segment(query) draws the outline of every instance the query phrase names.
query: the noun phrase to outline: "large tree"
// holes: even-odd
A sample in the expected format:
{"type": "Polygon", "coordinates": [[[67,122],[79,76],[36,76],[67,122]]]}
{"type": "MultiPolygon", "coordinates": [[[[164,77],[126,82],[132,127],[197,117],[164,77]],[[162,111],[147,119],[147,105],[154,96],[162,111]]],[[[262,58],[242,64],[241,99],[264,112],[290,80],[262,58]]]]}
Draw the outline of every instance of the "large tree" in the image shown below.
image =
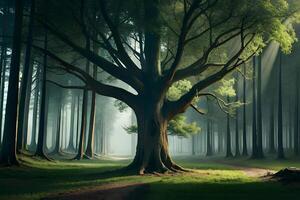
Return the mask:
{"type": "MultiPolygon", "coordinates": [[[[141,173],[152,171],[161,172],[168,170],[177,171],[183,169],[173,162],[169,154],[167,133],[168,123],[178,115],[186,111],[188,107],[193,106],[194,99],[208,95],[215,96],[207,91],[208,87],[249,60],[268,42],[275,40],[281,44],[283,50],[288,51],[295,40],[292,25],[283,21],[288,17],[292,19],[295,14],[293,9],[297,6],[289,6],[286,0],[263,1],[259,0],[149,0],[136,1],[130,0],[125,2],[121,0],[110,1],[101,0],[97,1],[89,1],[84,8],[84,12],[75,9],[81,7],[79,2],[75,1],[65,6],[67,8],[63,20],[56,15],[49,20],[40,13],[38,21],[43,25],[61,42],[69,46],[72,50],[100,68],[108,74],[130,86],[132,90],[128,90],[96,79],[82,68],[69,61],[68,56],[56,55],[51,49],[47,50],[35,45],[37,49],[41,50],[58,63],[68,72],[76,76],[86,84],[81,88],[95,91],[98,94],[115,98],[125,103],[134,110],[137,118],[138,132],[138,140],[135,158],[128,168],[141,173]],[[187,79],[193,84],[187,91],[176,99],[168,99],[167,94],[170,87],[175,83],[187,79]],[[102,54],[94,52],[84,47],[84,38],[88,38],[98,43],[101,48],[102,54]],[[72,35],[66,28],[73,24],[72,35]],[[75,17],[80,13],[84,13],[83,17],[75,17]]],[[[65,1],[53,1],[53,7],[58,5],[62,7],[65,1]]]]}

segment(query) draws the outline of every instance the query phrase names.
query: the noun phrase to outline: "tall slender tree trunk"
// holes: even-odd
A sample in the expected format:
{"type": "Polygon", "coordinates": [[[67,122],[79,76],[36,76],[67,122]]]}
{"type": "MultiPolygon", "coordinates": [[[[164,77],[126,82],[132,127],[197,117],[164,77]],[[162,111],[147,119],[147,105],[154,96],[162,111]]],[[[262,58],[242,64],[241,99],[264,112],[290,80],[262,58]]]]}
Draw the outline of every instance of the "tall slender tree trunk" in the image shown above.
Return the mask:
{"type": "Polygon", "coordinates": [[[283,159],[285,158],[284,154],[283,145],[283,128],[282,111],[282,54],[280,51],[279,64],[279,78],[278,85],[279,89],[278,96],[278,124],[277,122],[278,128],[278,145],[277,158],[279,159],[283,159]]]}
{"type": "Polygon", "coordinates": [[[37,122],[38,109],[39,101],[39,96],[40,80],[41,72],[40,74],[41,69],[38,67],[37,66],[36,73],[34,93],[34,98],[32,120],[32,133],[30,147],[33,149],[37,148],[36,147],[36,140],[37,122]]]}
{"type": "Polygon", "coordinates": [[[207,147],[206,152],[206,156],[212,156],[212,152],[211,139],[211,120],[209,119],[207,119],[207,130],[206,145],[206,149],[207,147]]]}
{"type": "Polygon", "coordinates": [[[20,65],[21,45],[22,29],[23,7],[23,0],[18,0],[20,1],[15,1],[15,11],[14,24],[13,43],[11,60],[9,81],[7,97],[7,101],[4,128],[3,141],[2,148],[0,154],[0,163],[7,165],[17,165],[18,163],[16,152],[17,134],[16,129],[17,125],[18,101],[18,96],[19,90],[18,86],[19,78],[20,65]]]}
{"type": "Polygon", "coordinates": [[[275,128],[274,119],[275,121],[274,116],[274,101],[272,100],[270,107],[270,125],[269,142],[269,153],[273,154],[274,153],[276,152],[275,147],[275,128]]]}
{"type": "Polygon", "coordinates": [[[83,158],[84,154],[85,138],[86,128],[86,124],[87,118],[86,120],[87,104],[87,90],[84,90],[83,93],[83,99],[81,115],[81,125],[79,137],[78,150],[76,151],[78,151],[76,156],[75,159],[80,160],[83,158]]]}
{"type": "Polygon", "coordinates": [[[294,153],[297,157],[299,154],[299,124],[298,126],[299,120],[299,87],[298,89],[299,83],[299,72],[297,72],[296,83],[295,90],[296,88],[295,97],[295,102],[294,121],[295,119],[294,124],[294,153]]]}
{"type": "MultiPolygon", "coordinates": [[[[83,95],[82,107],[81,120],[81,125],[79,137],[78,151],[76,156],[75,159],[80,160],[82,159],[84,155],[84,151],[86,134],[87,113],[88,94],[88,91],[85,89],[84,88],[83,95]]],[[[89,72],[90,70],[90,63],[87,59],[86,64],[86,72],[90,73],[89,72]]],[[[90,49],[90,39],[88,38],[86,38],[86,49],[90,49]]]]}
{"type": "Polygon", "coordinates": [[[3,113],[4,98],[5,88],[5,84],[6,78],[5,80],[6,70],[6,61],[7,57],[6,52],[7,50],[5,44],[3,44],[1,48],[2,48],[1,52],[1,62],[0,60],[1,69],[0,73],[1,73],[0,92],[0,113],[0,147],[2,144],[2,137],[3,113]]]}
{"type": "Polygon", "coordinates": [[[71,112],[70,127],[70,134],[69,143],[67,148],[69,151],[73,151],[75,150],[74,145],[74,134],[76,134],[76,132],[74,130],[75,113],[75,106],[76,104],[74,94],[72,97],[71,108],[71,112]]]}
{"type": "MultiPolygon", "coordinates": [[[[45,127],[47,118],[46,105],[46,82],[47,66],[48,62],[47,60],[47,56],[45,53],[43,60],[42,78],[41,83],[41,100],[40,111],[39,124],[38,137],[37,148],[35,154],[35,156],[38,156],[43,158],[48,159],[44,151],[45,149],[45,141],[46,131],[47,127],[46,126],[45,127]]],[[[44,49],[48,49],[48,34],[46,30],[45,32],[44,45],[44,49]]]]}
{"type": "Polygon", "coordinates": [[[289,126],[288,142],[289,150],[291,150],[292,152],[293,148],[293,104],[291,99],[289,109],[289,124],[288,122],[289,126]]]}
{"type": "Polygon", "coordinates": [[[65,134],[65,106],[63,103],[62,108],[61,120],[60,124],[61,122],[60,131],[60,148],[61,152],[60,152],[61,154],[64,149],[65,151],[65,145],[64,141],[65,142],[64,138],[65,134]]]}
{"type": "MultiPolygon", "coordinates": [[[[237,107],[236,111],[235,126],[235,137],[236,135],[235,140],[235,157],[239,157],[241,155],[240,151],[240,147],[239,140],[240,140],[239,135],[239,111],[237,107]]],[[[238,92],[239,88],[238,90],[238,80],[239,82],[238,74],[236,74],[236,102],[239,101],[238,92]]]]}
{"type": "Polygon", "coordinates": [[[257,158],[262,158],[264,157],[263,148],[263,140],[262,133],[263,129],[262,122],[262,97],[261,99],[262,93],[261,89],[262,75],[262,55],[258,56],[258,73],[257,81],[258,79],[257,90],[257,158]]]}
{"type": "Polygon", "coordinates": [[[216,153],[215,152],[215,140],[214,127],[214,123],[212,119],[211,122],[210,134],[211,138],[211,144],[212,154],[216,153]]]}
{"type": "Polygon", "coordinates": [[[253,114],[252,125],[252,155],[251,157],[255,159],[256,158],[258,158],[257,139],[257,135],[256,114],[256,83],[255,78],[256,80],[256,59],[254,56],[253,61],[253,111],[252,116],[253,114]]]}
{"type": "Polygon", "coordinates": [[[103,116],[104,118],[103,113],[100,120],[101,139],[100,138],[101,149],[101,153],[102,155],[106,155],[107,151],[106,150],[106,135],[105,122],[103,116]]]}
{"type": "MultiPolygon", "coordinates": [[[[0,147],[2,144],[2,139],[3,121],[4,99],[5,87],[6,77],[7,57],[7,41],[4,36],[2,39],[1,50],[1,58],[0,65],[1,69],[0,74],[1,72],[0,83],[0,87],[1,91],[0,96],[0,112],[1,110],[0,119],[0,147]]],[[[3,11],[2,18],[2,32],[3,36],[7,34],[6,33],[8,29],[8,7],[7,5],[3,5],[3,8],[2,13],[3,11]]]]}
{"type": "Polygon", "coordinates": [[[49,134],[47,130],[48,125],[49,107],[50,95],[51,97],[50,91],[47,86],[46,84],[46,89],[45,110],[45,114],[44,129],[44,151],[49,152],[49,150],[47,146],[47,142],[48,134],[49,134]]]}
{"type": "Polygon", "coordinates": [[[220,124],[218,124],[218,153],[219,155],[222,151],[222,142],[223,144],[222,137],[222,128],[220,124]]]}
{"type": "MultiPolygon", "coordinates": [[[[196,139],[197,139],[195,135],[193,135],[191,139],[192,139],[192,154],[193,156],[196,155],[196,139]]],[[[132,141],[132,143],[133,143],[133,142],[132,141]]]]}
{"type": "Polygon", "coordinates": [[[238,110],[237,112],[235,122],[235,137],[236,135],[235,140],[235,157],[239,157],[241,155],[239,147],[240,146],[239,143],[239,132],[238,117],[238,110]]]}
{"type": "Polygon", "coordinates": [[[58,113],[56,127],[56,136],[55,145],[53,153],[56,154],[60,154],[61,152],[61,141],[60,143],[61,137],[61,129],[62,113],[63,112],[62,105],[61,96],[59,97],[58,106],[58,113]]]}
{"type": "Polygon", "coordinates": [[[79,128],[80,120],[80,95],[78,95],[77,102],[77,110],[76,119],[77,123],[76,126],[76,141],[75,145],[76,145],[75,149],[78,150],[79,136],[80,132],[79,128]]]}
{"type": "MultiPolygon", "coordinates": [[[[94,90],[92,93],[92,97],[90,119],[89,129],[87,145],[86,153],[85,153],[87,157],[92,158],[94,157],[94,144],[95,130],[95,126],[96,108],[96,94],[94,90]]],[[[93,72],[93,76],[96,80],[97,76],[97,66],[94,66],[93,72]]]]}
{"type": "Polygon", "coordinates": [[[28,117],[30,100],[31,93],[31,89],[32,75],[33,67],[31,64],[31,50],[33,31],[34,12],[35,8],[35,0],[31,0],[30,16],[29,23],[27,39],[25,58],[21,87],[19,108],[18,119],[18,138],[17,147],[18,151],[22,150],[22,149],[26,148],[27,142],[28,117]]]}
{"type": "Polygon", "coordinates": [[[247,129],[246,112],[246,65],[244,65],[244,69],[243,84],[243,104],[244,102],[243,107],[243,146],[242,155],[244,156],[248,156],[247,141],[247,129]]]}
{"type": "MultiPolygon", "coordinates": [[[[227,126],[226,131],[226,158],[234,157],[233,156],[231,148],[231,138],[230,123],[230,117],[228,112],[227,114],[227,123],[226,128],[227,126]]],[[[227,100],[228,104],[230,102],[229,97],[230,96],[227,96],[227,100]]]]}

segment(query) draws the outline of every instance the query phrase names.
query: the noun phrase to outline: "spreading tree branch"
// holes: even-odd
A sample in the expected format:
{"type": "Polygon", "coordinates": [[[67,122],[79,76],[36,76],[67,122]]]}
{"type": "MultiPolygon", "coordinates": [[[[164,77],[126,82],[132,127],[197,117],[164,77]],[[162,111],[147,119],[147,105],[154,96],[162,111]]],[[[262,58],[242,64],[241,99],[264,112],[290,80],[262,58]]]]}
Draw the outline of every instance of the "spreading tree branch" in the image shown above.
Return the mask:
{"type": "Polygon", "coordinates": [[[131,107],[131,108],[136,109],[137,97],[133,94],[124,89],[102,83],[96,80],[89,74],[83,70],[63,60],[49,51],[37,46],[32,46],[42,52],[57,62],[60,63],[65,70],[75,72],[81,75],[85,81],[84,82],[86,83],[87,87],[99,94],[102,95],[115,98],[119,100],[124,102],[131,107]]]}
{"type": "Polygon", "coordinates": [[[143,87],[143,83],[138,77],[134,76],[135,75],[131,73],[125,68],[123,68],[119,67],[108,61],[104,58],[98,55],[90,50],[81,47],[73,42],[64,34],[58,31],[58,30],[41,20],[39,20],[44,26],[46,28],[53,34],[59,38],[62,41],[68,45],[75,51],[80,54],[111,75],[122,81],[126,83],[139,92],[141,91],[143,87]]]}

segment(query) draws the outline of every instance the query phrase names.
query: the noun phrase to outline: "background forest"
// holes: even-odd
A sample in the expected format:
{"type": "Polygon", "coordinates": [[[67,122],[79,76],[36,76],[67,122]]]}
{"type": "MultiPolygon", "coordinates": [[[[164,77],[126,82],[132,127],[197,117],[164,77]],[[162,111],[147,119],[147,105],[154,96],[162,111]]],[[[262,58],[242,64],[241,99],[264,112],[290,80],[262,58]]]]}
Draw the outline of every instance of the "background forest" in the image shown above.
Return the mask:
{"type": "MultiPolygon", "coordinates": [[[[140,182],[150,187],[145,198],[154,199],[167,198],[161,191],[173,187],[172,181],[177,183],[180,191],[190,191],[190,198],[182,194],[182,198],[193,199],[199,196],[195,192],[198,183],[205,188],[203,195],[212,195],[212,191],[224,185],[206,185],[220,175],[220,183],[229,184],[229,190],[241,187],[240,183],[245,181],[244,194],[238,197],[244,198],[262,185],[262,194],[279,189],[289,193],[291,188],[283,188],[276,183],[269,185],[257,177],[267,173],[273,173],[282,168],[300,166],[299,102],[300,50],[298,39],[300,35],[300,3],[296,0],[146,0],[140,1],[70,0],[0,0],[0,9],[0,183],[0,198],[15,198],[19,194],[25,199],[48,197],[59,192],[91,184],[98,185],[115,181],[126,185],[124,194],[128,195],[127,182],[140,182]],[[16,180],[28,178],[35,183],[42,182],[41,186],[33,189],[28,185],[17,192],[13,186],[16,180]],[[173,179],[166,175],[164,182],[157,185],[158,177],[149,175],[149,180],[131,174],[177,174],[173,179]],[[106,176],[108,169],[122,169],[106,176]],[[54,186],[57,173],[61,186],[54,186]],[[206,179],[201,176],[207,169],[210,176],[206,179]],[[196,175],[191,174],[191,168],[198,170],[196,175]],[[35,179],[44,173],[48,174],[42,179],[35,179]],[[79,177],[66,183],[68,177],[79,177]],[[188,184],[181,183],[182,177],[188,184]],[[24,178],[24,170],[28,173],[24,178]]],[[[136,192],[136,187],[145,189],[144,185],[133,186],[133,199],[139,199],[143,192],[136,192]]],[[[295,169],[293,178],[299,177],[300,172],[295,169]]],[[[275,192],[274,199],[284,197],[275,192]]],[[[233,194],[226,189],[224,196],[233,194]]]]}

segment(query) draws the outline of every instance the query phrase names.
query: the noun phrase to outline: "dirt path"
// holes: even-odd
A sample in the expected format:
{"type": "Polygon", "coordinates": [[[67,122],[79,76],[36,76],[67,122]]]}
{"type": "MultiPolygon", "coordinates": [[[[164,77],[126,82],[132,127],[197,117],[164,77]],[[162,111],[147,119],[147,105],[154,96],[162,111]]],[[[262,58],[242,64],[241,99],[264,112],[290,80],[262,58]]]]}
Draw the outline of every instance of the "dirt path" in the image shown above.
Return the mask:
{"type": "Polygon", "coordinates": [[[276,173],[276,171],[268,169],[253,167],[245,166],[234,163],[226,162],[220,162],[227,165],[235,168],[235,169],[243,171],[247,176],[252,177],[258,178],[259,177],[264,177],[268,175],[270,175],[276,173]]]}
{"type": "Polygon", "coordinates": [[[264,177],[268,175],[274,174],[275,172],[275,171],[267,169],[258,168],[246,167],[241,166],[237,166],[237,169],[242,170],[247,176],[252,177],[264,177]]]}
{"type": "Polygon", "coordinates": [[[72,192],[60,194],[59,195],[45,198],[41,199],[43,200],[90,200],[88,199],[95,200],[128,200],[143,199],[143,194],[144,196],[146,189],[147,191],[147,186],[146,184],[136,183],[116,183],[112,184],[108,184],[97,187],[95,187],[91,189],[74,191],[72,192]]]}

